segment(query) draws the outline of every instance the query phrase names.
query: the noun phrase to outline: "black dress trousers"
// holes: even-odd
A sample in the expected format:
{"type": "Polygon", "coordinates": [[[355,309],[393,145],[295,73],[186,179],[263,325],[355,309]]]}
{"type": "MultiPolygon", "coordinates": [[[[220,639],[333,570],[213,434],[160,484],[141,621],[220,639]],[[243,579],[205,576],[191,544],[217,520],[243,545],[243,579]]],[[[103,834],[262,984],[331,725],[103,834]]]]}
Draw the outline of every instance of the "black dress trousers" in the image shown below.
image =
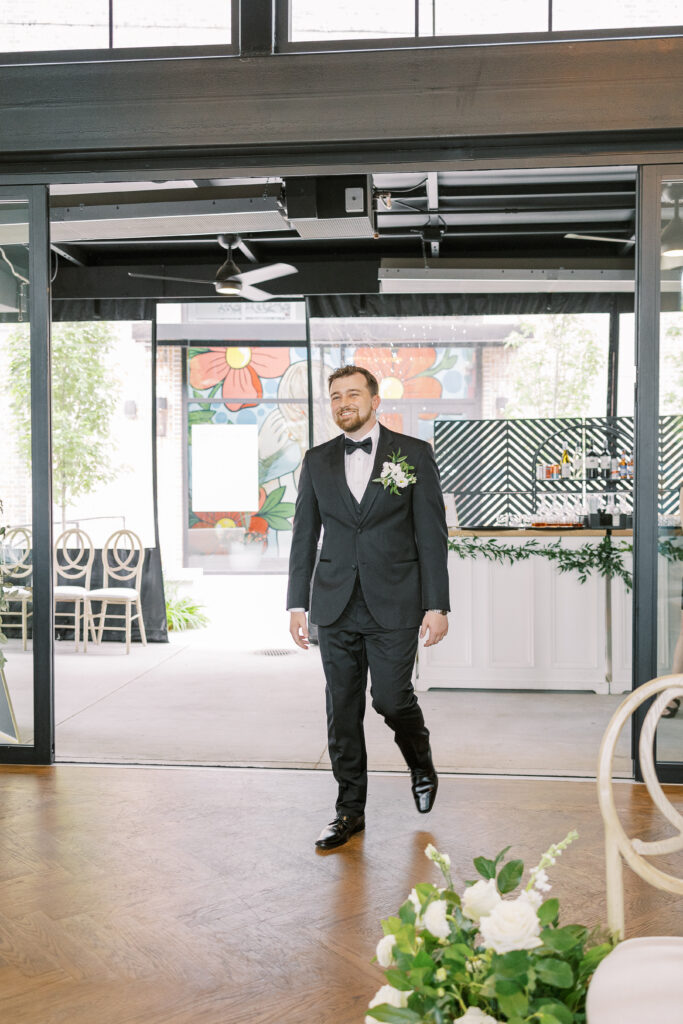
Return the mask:
{"type": "Polygon", "coordinates": [[[367,608],[358,580],[350,600],[340,617],[332,625],[318,627],[318,639],[326,680],[328,747],[334,775],[338,785],[337,814],[356,816],[364,811],[367,791],[367,758],[363,725],[368,668],[370,669],[372,705],[394,732],[394,738],[409,768],[431,769],[432,765],[428,731],[411,682],[419,632],[416,628],[389,630],[378,625],[367,608]]]}

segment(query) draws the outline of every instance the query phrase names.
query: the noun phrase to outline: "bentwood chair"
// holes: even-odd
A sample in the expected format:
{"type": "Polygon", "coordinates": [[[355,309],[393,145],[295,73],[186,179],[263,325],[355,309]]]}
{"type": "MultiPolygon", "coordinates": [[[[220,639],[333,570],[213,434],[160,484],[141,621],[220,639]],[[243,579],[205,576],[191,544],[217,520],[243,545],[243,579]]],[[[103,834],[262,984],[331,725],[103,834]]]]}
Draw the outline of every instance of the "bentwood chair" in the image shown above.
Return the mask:
{"type": "Polygon", "coordinates": [[[27,651],[28,633],[28,620],[32,615],[31,607],[33,598],[32,588],[29,584],[33,569],[31,560],[32,552],[32,541],[31,530],[27,527],[18,527],[8,530],[2,539],[0,550],[0,570],[5,588],[5,597],[10,607],[1,614],[5,625],[11,625],[11,620],[16,619],[21,627],[23,650],[27,651]],[[13,609],[11,605],[19,604],[19,609],[13,609]]]}
{"type": "Polygon", "coordinates": [[[94,556],[94,551],[90,537],[83,531],[78,528],[69,528],[55,540],[53,558],[55,580],[62,578],[68,580],[67,584],[54,585],[55,621],[65,619],[73,623],[75,643],[75,651],[79,650],[81,622],[83,623],[83,650],[87,653],[88,635],[88,624],[86,610],[86,601],[94,556]],[[73,610],[57,611],[57,604],[73,604],[73,610]]]}
{"type": "Polygon", "coordinates": [[[98,645],[102,642],[104,629],[126,632],[126,655],[130,652],[132,622],[137,620],[143,645],[147,643],[140,598],[144,550],[140,538],[132,531],[124,529],[115,532],[108,538],[102,552],[103,584],[101,588],[88,591],[86,601],[86,615],[91,628],[95,628],[92,601],[102,602],[96,629],[96,641],[98,645]],[[110,605],[123,607],[123,614],[115,614],[108,611],[110,605]],[[109,582],[116,582],[117,586],[109,586],[109,582]]]}
{"type": "MultiPolygon", "coordinates": [[[[683,896],[683,879],[652,865],[647,858],[683,851],[683,817],[666,798],[656,774],[654,758],[654,736],[661,717],[671,699],[683,697],[683,674],[657,678],[639,687],[622,702],[614,714],[603,737],[598,766],[598,792],[605,833],[608,928],[617,938],[624,937],[624,900],[622,866],[624,862],[645,881],[659,889],[683,896]],[[627,837],[617,814],[612,785],[612,761],[620,732],[635,710],[650,698],[655,698],[646,715],[641,732],[639,752],[644,782],[656,808],[676,832],[659,842],[627,837]]],[[[599,965],[590,984],[587,996],[587,1024],[642,1024],[646,1021],[679,1024],[683,1021],[683,936],[631,938],[620,943],[599,965]]]]}

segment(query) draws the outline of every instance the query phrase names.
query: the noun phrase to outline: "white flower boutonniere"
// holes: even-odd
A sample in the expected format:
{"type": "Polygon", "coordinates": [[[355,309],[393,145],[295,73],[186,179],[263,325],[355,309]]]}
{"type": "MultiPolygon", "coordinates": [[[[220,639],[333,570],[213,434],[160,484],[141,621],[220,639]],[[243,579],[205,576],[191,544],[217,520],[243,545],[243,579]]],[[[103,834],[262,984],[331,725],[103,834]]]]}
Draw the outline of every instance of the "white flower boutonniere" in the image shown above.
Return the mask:
{"type": "Polygon", "coordinates": [[[384,461],[380,478],[376,478],[372,481],[380,483],[393,494],[398,494],[409,485],[416,483],[417,479],[414,473],[414,467],[406,462],[407,456],[401,456],[400,448],[396,454],[392,452],[390,457],[391,461],[384,461]]]}

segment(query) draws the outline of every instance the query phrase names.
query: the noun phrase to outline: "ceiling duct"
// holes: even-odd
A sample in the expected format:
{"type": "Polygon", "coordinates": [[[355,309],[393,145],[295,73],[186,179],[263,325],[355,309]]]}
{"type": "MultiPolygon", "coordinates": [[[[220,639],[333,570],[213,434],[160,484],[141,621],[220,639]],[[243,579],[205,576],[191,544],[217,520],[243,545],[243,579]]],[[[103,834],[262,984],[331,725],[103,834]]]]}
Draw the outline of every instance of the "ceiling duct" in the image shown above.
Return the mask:
{"type": "Polygon", "coordinates": [[[266,189],[261,188],[225,189],[217,188],[185,190],[151,191],[144,198],[130,193],[53,197],[51,204],[51,238],[57,242],[74,242],[90,240],[169,237],[187,235],[277,231],[288,230],[284,217],[279,187],[266,189]]]}
{"type": "Polygon", "coordinates": [[[349,175],[345,176],[297,177],[285,179],[287,217],[302,238],[315,239],[354,237],[373,237],[375,233],[372,197],[371,177],[367,175],[349,175]]]}

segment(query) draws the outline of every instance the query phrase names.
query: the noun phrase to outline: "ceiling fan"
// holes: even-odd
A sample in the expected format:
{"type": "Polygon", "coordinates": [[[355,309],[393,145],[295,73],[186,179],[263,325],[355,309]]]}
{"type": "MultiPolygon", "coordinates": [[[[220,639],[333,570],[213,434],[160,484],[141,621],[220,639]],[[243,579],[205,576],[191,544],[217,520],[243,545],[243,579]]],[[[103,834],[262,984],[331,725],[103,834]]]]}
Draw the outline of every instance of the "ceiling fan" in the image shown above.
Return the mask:
{"type": "Polygon", "coordinates": [[[586,234],[582,233],[567,233],[563,236],[567,239],[571,239],[586,240],[602,242],[617,243],[623,245],[635,245],[635,235],[628,239],[610,236],[586,234]]]}
{"type": "Polygon", "coordinates": [[[219,234],[217,241],[227,252],[227,258],[217,271],[212,281],[165,275],[148,274],[128,271],[128,277],[161,280],[208,285],[213,284],[218,295],[239,297],[253,301],[264,301],[274,297],[269,293],[254,286],[258,283],[265,282],[298,272],[294,266],[284,263],[277,263],[251,270],[240,271],[232,257],[232,249],[240,244],[239,236],[228,234],[219,234]]]}

